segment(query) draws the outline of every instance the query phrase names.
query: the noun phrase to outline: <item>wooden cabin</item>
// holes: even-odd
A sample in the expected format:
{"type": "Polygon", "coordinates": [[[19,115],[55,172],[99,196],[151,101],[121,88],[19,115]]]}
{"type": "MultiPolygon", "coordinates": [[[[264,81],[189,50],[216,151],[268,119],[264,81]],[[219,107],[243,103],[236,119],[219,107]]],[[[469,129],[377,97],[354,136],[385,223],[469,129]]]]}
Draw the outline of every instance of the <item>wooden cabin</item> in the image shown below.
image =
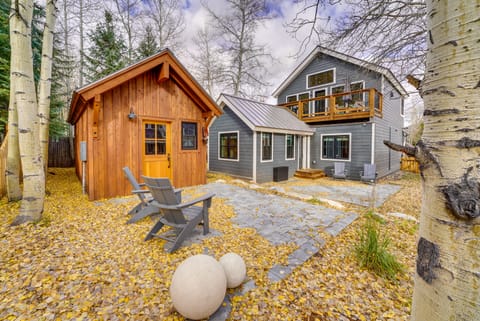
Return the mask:
{"type": "Polygon", "coordinates": [[[68,121],[75,126],[75,163],[77,176],[84,182],[85,190],[91,200],[131,194],[131,187],[121,168],[128,166],[138,179],[142,175],[157,177],[169,177],[176,187],[183,187],[206,183],[208,126],[214,116],[219,116],[222,112],[214,101],[193,78],[177,59],[170,50],[166,49],[156,54],[75,91],[73,95],[68,121]]]}

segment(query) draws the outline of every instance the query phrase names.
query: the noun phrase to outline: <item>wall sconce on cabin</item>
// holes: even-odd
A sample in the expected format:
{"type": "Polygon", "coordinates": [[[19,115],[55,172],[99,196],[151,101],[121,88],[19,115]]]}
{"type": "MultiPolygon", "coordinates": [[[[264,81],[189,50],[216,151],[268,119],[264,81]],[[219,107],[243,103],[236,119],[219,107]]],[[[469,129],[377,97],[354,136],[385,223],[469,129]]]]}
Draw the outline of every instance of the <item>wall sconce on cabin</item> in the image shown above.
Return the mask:
{"type": "Polygon", "coordinates": [[[131,120],[135,119],[137,116],[133,110],[133,106],[132,108],[131,106],[130,111],[128,115],[128,118],[131,120]]]}

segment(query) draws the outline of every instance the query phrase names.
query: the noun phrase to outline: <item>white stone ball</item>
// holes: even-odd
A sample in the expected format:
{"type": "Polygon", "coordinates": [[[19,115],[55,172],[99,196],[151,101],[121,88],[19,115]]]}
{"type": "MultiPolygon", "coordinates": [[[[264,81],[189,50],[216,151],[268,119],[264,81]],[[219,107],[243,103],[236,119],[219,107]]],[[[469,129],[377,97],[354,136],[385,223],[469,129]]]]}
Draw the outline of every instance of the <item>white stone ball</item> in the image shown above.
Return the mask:
{"type": "Polygon", "coordinates": [[[170,289],[170,293],[175,309],[183,316],[190,319],[197,320],[208,318],[211,315],[219,308],[223,301],[226,293],[226,277],[222,266],[213,258],[207,255],[200,254],[188,258],[179,265],[173,275],[170,289]]]}
{"type": "Polygon", "coordinates": [[[235,253],[228,253],[221,257],[219,261],[223,268],[227,279],[227,288],[233,288],[238,287],[245,280],[246,274],[246,266],[244,261],[241,256],[235,253]]]}

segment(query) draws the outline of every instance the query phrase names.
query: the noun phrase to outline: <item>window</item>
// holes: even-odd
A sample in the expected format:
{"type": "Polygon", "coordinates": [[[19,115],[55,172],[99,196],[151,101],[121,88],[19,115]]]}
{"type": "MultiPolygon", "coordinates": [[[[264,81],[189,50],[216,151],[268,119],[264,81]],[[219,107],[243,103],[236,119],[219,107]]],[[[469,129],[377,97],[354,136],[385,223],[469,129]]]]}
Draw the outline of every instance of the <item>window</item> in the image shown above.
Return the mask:
{"type": "MultiPolygon", "coordinates": [[[[322,100],[318,100],[314,101],[313,112],[314,114],[319,113],[323,113],[327,111],[326,108],[327,103],[326,105],[328,99],[320,99],[322,100]]],[[[327,91],[326,89],[322,89],[314,92],[314,94],[315,98],[325,96],[327,95],[327,91]]]]}
{"type": "MultiPolygon", "coordinates": [[[[351,91],[363,90],[364,88],[364,83],[362,80],[361,82],[357,82],[353,83],[350,84],[351,91]]],[[[352,94],[352,101],[355,102],[364,102],[364,93],[354,93],[356,94],[352,94]]]]}
{"type": "Polygon", "coordinates": [[[309,88],[324,85],[331,84],[335,82],[335,69],[329,69],[331,70],[326,70],[318,73],[307,75],[307,88],[309,88]]]}
{"type": "MultiPolygon", "coordinates": [[[[339,94],[343,93],[344,91],[345,86],[343,85],[339,85],[341,86],[336,86],[331,88],[331,91],[332,95],[339,94]]],[[[344,105],[343,100],[343,95],[339,95],[335,97],[335,105],[338,106],[342,106],[344,105]]]]}
{"type": "Polygon", "coordinates": [[[238,160],[238,132],[228,132],[224,133],[219,133],[219,158],[229,160],[238,160]]]}
{"type": "Polygon", "coordinates": [[[166,125],[164,124],[145,123],[144,133],[145,137],[145,155],[166,155],[166,125]]]}
{"type": "Polygon", "coordinates": [[[295,159],[295,136],[292,134],[287,134],[286,137],[286,157],[285,155],[286,160],[290,160],[295,159]]]}
{"type": "Polygon", "coordinates": [[[337,134],[335,135],[323,135],[321,140],[322,144],[322,159],[343,160],[350,160],[350,142],[351,134],[337,134]]]}
{"type": "Polygon", "coordinates": [[[185,150],[196,150],[197,148],[197,124],[195,123],[186,122],[182,122],[182,149],[185,150]]]}
{"type": "Polygon", "coordinates": [[[262,149],[261,150],[262,154],[261,159],[263,161],[272,161],[273,159],[273,143],[272,138],[273,140],[273,134],[271,133],[262,133],[261,136],[262,149]]]}
{"type": "MultiPolygon", "coordinates": [[[[300,93],[302,94],[288,96],[286,97],[287,103],[293,103],[302,100],[308,100],[310,97],[309,91],[305,93],[300,93]]],[[[288,107],[293,113],[298,114],[298,111],[299,105],[291,105],[288,107]]],[[[308,102],[303,102],[303,112],[304,114],[308,113],[308,108],[309,102],[307,101],[308,102]]]]}

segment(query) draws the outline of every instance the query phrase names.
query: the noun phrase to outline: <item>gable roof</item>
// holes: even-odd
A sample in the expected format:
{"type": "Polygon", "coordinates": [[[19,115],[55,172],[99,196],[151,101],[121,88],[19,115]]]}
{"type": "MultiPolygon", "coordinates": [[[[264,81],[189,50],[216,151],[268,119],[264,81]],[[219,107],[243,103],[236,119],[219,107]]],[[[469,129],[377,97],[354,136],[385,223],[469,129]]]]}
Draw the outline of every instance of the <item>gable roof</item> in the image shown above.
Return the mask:
{"type": "Polygon", "coordinates": [[[281,133],[288,134],[313,135],[315,131],[285,108],[274,105],[259,102],[226,94],[222,94],[219,99],[219,104],[222,109],[227,105],[252,131],[260,131],[281,133]]]}
{"type": "Polygon", "coordinates": [[[321,46],[316,46],[312,51],[293,71],[279,86],[272,94],[273,97],[278,97],[281,92],[295,79],[296,79],[301,72],[316,58],[318,54],[324,54],[345,61],[381,74],[387,78],[400,93],[403,96],[408,96],[408,94],[404,88],[389,69],[373,63],[363,60],[356,58],[352,56],[335,51],[321,46]]]}
{"type": "Polygon", "coordinates": [[[179,61],[167,47],[156,54],[139,61],[135,63],[74,91],[70,107],[69,115],[67,121],[74,125],[87,107],[87,102],[95,97],[124,83],[156,67],[160,67],[160,70],[157,81],[161,82],[167,79],[172,79],[178,86],[182,88],[191,99],[205,112],[211,112],[215,115],[220,115],[222,112],[216,103],[179,61]]]}

